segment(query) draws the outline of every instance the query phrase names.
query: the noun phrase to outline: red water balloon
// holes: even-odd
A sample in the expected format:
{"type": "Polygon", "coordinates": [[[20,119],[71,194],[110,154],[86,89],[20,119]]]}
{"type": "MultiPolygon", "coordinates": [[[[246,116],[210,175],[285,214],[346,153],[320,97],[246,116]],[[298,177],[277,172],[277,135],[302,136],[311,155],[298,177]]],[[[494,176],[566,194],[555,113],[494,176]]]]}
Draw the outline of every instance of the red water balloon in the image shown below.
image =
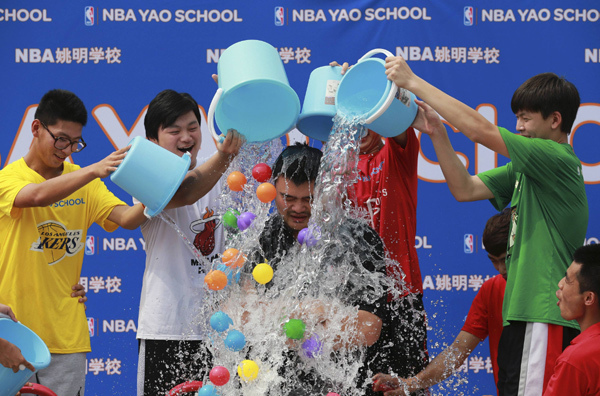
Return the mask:
{"type": "Polygon", "coordinates": [[[254,179],[261,183],[266,182],[270,179],[272,175],[272,171],[270,167],[265,163],[260,163],[256,165],[255,165],[252,170],[252,175],[254,179]]]}

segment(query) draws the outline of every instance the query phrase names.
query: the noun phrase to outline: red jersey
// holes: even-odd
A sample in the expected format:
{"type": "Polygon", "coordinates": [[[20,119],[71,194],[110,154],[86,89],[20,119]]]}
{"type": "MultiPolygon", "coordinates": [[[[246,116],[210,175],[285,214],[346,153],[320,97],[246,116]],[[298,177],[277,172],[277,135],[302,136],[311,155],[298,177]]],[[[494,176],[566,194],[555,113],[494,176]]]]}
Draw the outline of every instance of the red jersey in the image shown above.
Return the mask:
{"type": "Polygon", "coordinates": [[[498,351],[498,346],[503,327],[502,310],[506,281],[500,274],[484,282],[474,299],[464,324],[461,330],[469,333],[483,340],[489,335],[489,339],[490,357],[492,364],[495,382],[498,383],[498,365],[497,361],[498,351]]]}
{"type": "Polygon", "coordinates": [[[409,128],[406,132],[407,136],[406,148],[403,148],[390,138],[385,139],[385,146],[377,153],[360,155],[358,166],[359,180],[354,186],[358,206],[366,210],[371,221],[371,227],[375,229],[383,241],[389,257],[399,264],[388,266],[386,270],[388,276],[396,280],[395,285],[399,291],[402,286],[402,275],[406,274],[405,281],[410,292],[423,294],[422,280],[415,246],[416,228],[417,188],[418,181],[417,166],[420,145],[413,128],[409,128]]]}
{"type": "Polygon", "coordinates": [[[592,395],[600,395],[600,383],[598,377],[600,370],[600,323],[596,323],[588,328],[572,340],[570,345],[566,348],[556,361],[553,374],[548,383],[544,396],[565,395],[577,396],[592,395]]]}

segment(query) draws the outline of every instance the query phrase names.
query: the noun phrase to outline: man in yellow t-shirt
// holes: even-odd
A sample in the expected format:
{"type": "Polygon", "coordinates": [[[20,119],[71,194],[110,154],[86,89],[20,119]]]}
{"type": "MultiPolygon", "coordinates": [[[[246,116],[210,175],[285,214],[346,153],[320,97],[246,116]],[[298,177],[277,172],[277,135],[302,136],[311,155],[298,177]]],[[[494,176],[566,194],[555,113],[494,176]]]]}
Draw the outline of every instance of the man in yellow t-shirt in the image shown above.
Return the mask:
{"type": "Polygon", "coordinates": [[[87,121],[87,111],[81,100],[70,91],[52,90],[45,94],[39,104],[31,128],[33,139],[30,149],[24,157],[8,165],[0,171],[0,294],[4,302],[12,308],[17,317],[43,339],[52,354],[52,362],[48,368],[36,372],[32,380],[48,387],[59,395],[84,395],[86,353],[91,351],[86,317],[83,304],[70,297],[71,287],[79,281],[84,253],[84,245],[88,228],[95,222],[109,232],[120,226],[135,230],[146,218],[141,204],[130,207],[112,194],[101,180],[115,170],[126,154],[127,148],[116,151],[100,161],[83,168],[64,161],[67,157],[85,148],[86,144],[82,137],[82,130],[87,121]]]}

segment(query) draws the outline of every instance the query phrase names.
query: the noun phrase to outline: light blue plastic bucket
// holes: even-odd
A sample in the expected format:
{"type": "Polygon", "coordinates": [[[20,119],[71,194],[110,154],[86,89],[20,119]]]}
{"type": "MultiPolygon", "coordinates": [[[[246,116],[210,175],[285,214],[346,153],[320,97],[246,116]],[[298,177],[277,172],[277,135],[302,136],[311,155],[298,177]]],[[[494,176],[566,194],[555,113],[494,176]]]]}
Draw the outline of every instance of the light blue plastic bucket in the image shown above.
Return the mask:
{"type": "Polygon", "coordinates": [[[385,49],[375,49],[370,51],[358,60],[357,64],[348,70],[343,77],[338,88],[336,99],[336,106],[338,114],[348,119],[359,117],[363,119],[366,127],[385,137],[393,137],[401,134],[410,126],[416,117],[417,107],[414,94],[404,89],[399,89],[394,83],[387,79],[385,72],[385,61],[371,56],[382,53],[389,57],[394,55],[385,49]]]}
{"type": "Polygon", "coordinates": [[[268,43],[257,40],[247,40],[233,44],[222,53],[218,62],[218,89],[210,105],[207,120],[208,128],[218,142],[220,138],[215,131],[214,120],[219,128],[225,136],[229,129],[234,129],[243,134],[248,142],[265,142],[282,136],[294,128],[300,111],[300,102],[297,94],[290,86],[279,52],[268,43]]]}
{"type": "Polygon", "coordinates": [[[340,81],[342,78],[342,67],[323,66],[311,71],[301,112],[296,128],[305,135],[311,138],[319,140],[324,142],[328,140],[333,124],[333,118],[336,113],[335,98],[340,81]]]}
{"type": "MultiPolygon", "coordinates": [[[[19,348],[24,358],[34,366],[36,370],[46,368],[50,363],[51,358],[50,351],[40,337],[31,330],[20,323],[15,322],[11,319],[4,315],[0,315],[0,337],[10,342],[19,348]]],[[[29,378],[33,375],[32,371],[26,368],[15,373],[10,369],[0,365],[0,396],[14,396],[25,384],[29,378]]]]}
{"type": "Polygon", "coordinates": [[[187,152],[181,157],[146,139],[138,136],[132,139],[130,143],[131,147],[124,159],[117,169],[110,177],[113,182],[146,206],[145,214],[151,217],[161,212],[171,199],[181,184],[190,167],[191,157],[187,152]]]}

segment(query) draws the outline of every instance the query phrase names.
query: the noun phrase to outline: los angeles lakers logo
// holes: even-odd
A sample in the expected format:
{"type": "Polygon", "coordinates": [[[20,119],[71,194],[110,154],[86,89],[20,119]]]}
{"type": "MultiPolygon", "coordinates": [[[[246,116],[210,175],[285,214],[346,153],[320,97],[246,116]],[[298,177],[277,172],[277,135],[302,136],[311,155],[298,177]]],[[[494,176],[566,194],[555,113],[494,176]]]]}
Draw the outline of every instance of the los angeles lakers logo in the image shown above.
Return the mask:
{"type": "Polygon", "coordinates": [[[65,256],[72,256],[76,254],[82,249],[84,245],[81,240],[82,234],[82,230],[67,230],[63,224],[55,221],[47,221],[38,225],[39,238],[36,242],[32,243],[31,250],[43,253],[49,265],[55,264],[62,260],[65,256]]]}

